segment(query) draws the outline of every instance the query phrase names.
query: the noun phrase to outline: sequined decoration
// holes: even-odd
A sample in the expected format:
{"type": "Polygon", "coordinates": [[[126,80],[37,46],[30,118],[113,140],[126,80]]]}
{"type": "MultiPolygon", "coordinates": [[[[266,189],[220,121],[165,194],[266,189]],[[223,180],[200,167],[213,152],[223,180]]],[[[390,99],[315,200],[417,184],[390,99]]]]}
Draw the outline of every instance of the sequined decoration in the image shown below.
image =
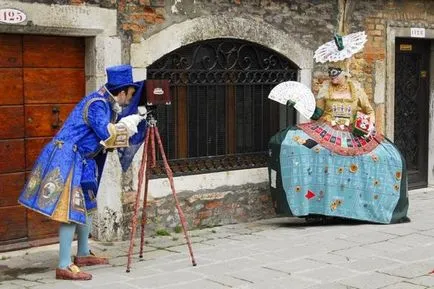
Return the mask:
{"type": "Polygon", "coordinates": [[[40,165],[32,171],[30,175],[29,180],[26,185],[25,190],[24,198],[27,199],[29,199],[33,197],[36,193],[40,185],[41,181],[41,175],[42,169],[40,165]]]}
{"type": "Polygon", "coordinates": [[[37,203],[40,208],[46,208],[54,204],[58,200],[59,196],[63,189],[63,181],[61,177],[59,168],[55,168],[50,172],[46,176],[41,183],[41,187],[38,198],[37,203]]]}
{"type": "Polygon", "coordinates": [[[334,211],[340,206],[341,206],[343,201],[341,199],[337,199],[333,201],[330,205],[330,209],[333,211],[334,211]]]}

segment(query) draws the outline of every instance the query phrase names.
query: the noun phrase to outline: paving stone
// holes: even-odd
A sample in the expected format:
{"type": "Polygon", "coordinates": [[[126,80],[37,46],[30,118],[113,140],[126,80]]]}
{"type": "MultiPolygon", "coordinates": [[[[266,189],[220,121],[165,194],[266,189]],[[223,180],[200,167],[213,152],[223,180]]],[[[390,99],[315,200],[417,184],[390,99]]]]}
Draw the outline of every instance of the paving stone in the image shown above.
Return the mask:
{"type": "Polygon", "coordinates": [[[202,279],[203,280],[199,280],[182,284],[177,284],[165,287],[164,288],[188,289],[205,289],[203,288],[210,289],[217,289],[232,288],[213,281],[212,280],[202,279]]]}
{"type": "MultiPolygon", "coordinates": [[[[362,272],[368,272],[382,269],[386,269],[392,267],[396,267],[400,265],[402,265],[402,263],[394,261],[389,259],[385,259],[380,257],[370,257],[362,259],[346,264],[345,268],[356,270],[362,272]]],[[[391,274],[394,275],[396,274],[391,274]]]]}
{"type": "Polygon", "coordinates": [[[222,273],[220,274],[217,273],[213,275],[208,275],[206,279],[211,281],[216,282],[228,287],[233,288],[242,288],[252,284],[252,283],[246,280],[244,280],[238,279],[228,275],[222,273]]]}
{"type": "Polygon", "coordinates": [[[141,288],[156,288],[174,285],[182,284],[200,280],[204,279],[203,275],[190,272],[170,272],[170,275],[166,272],[163,273],[143,278],[136,278],[127,282],[127,284],[137,286],[141,288]]]}
{"type": "Polygon", "coordinates": [[[373,273],[365,274],[339,281],[342,285],[348,285],[360,289],[375,289],[380,288],[397,283],[404,281],[405,279],[375,272],[373,273]]]}
{"type": "Polygon", "coordinates": [[[414,248],[403,244],[401,244],[393,243],[389,241],[383,241],[385,242],[381,242],[370,244],[364,244],[360,247],[376,251],[380,253],[389,252],[393,253],[398,252],[403,252],[407,250],[414,248]]]}
{"type": "Polygon", "coordinates": [[[404,281],[405,282],[402,282],[387,286],[382,288],[383,289],[426,289],[427,287],[419,285],[412,284],[404,281]]]}
{"type": "Polygon", "coordinates": [[[248,286],[247,288],[252,289],[282,289],[295,288],[300,289],[309,288],[316,283],[311,280],[305,280],[290,276],[288,277],[280,278],[275,280],[272,282],[267,281],[258,283],[254,283],[248,286]]]}
{"type": "Polygon", "coordinates": [[[311,278],[318,281],[322,283],[326,283],[335,282],[347,278],[361,274],[356,271],[349,270],[345,268],[336,266],[329,266],[296,273],[293,274],[294,276],[299,277],[311,278]]]}
{"type": "MultiPolygon", "coordinates": [[[[58,285],[54,286],[52,285],[54,284],[45,284],[33,286],[27,288],[36,289],[58,289],[56,288],[63,289],[81,289],[85,288],[80,285],[88,281],[69,281],[61,280],[63,281],[59,281],[58,285]]],[[[16,289],[13,287],[11,287],[7,289],[16,289]]],[[[20,287],[18,288],[22,289],[25,287],[20,287]]],[[[117,287],[112,287],[109,289],[113,288],[113,289],[117,287]]],[[[0,288],[4,289],[1,286],[0,287],[0,288]]]]}
{"type": "Polygon", "coordinates": [[[386,252],[380,255],[383,257],[394,259],[399,261],[411,263],[414,262],[422,261],[431,259],[434,255],[426,253],[429,252],[434,252],[434,245],[429,245],[431,246],[413,248],[402,252],[386,252]]]}
{"type": "Polygon", "coordinates": [[[299,259],[301,260],[291,261],[286,261],[268,264],[263,267],[273,270],[285,272],[289,274],[320,268],[327,266],[327,264],[321,263],[313,260],[305,259],[299,259]]]}
{"type": "Polygon", "coordinates": [[[420,262],[403,265],[400,266],[396,268],[390,269],[385,268],[379,269],[379,271],[390,275],[407,278],[414,278],[428,274],[433,270],[434,266],[434,258],[430,261],[420,262]]]}
{"type": "Polygon", "coordinates": [[[434,237],[434,229],[429,229],[431,230],[421,231],[420,230],[420,234],[429,236],[434,237]]]}
{"type": "Polygon", "coordinates": [[[31,287],[37,285],[41,284],[41,283],[36,281],[32,281],[21,279],[16,279],[12,281],[11,280],[11,284],[21,286],[23,288],[31,287]]]}
{"type": "Polygon", "coordinates": [[[415,284],[430,287],[434,287],[434,275],[432,274],[430,275],[428,275],[414,278],[408,281],[409,282],[413,284],[415,284]]]}
{"type": "Polygon", "coordinates": [[[202,256],[205,258],[210,259],[221,261],[222,261],[239,258],[242,257],[250,256],[251,255],[259,253],[249,248],[232,248],[228,247],[226,250],[216,250],[204,252],[202,256]]]}
{"type": "Polygon", "coordinates": [[[402,236],[389,240],[392,243],[402,244],[407,246],[418,247],[422,247],[430,245],[434,245],[434,237],[428,236],[427,236],[417,233],[409,235],[403,236],[402,236]]]}
{"type": "Polygon", "coordinates": [[[418,230],[413,228],[404,226],[404,224],[390,224],[392,225],[383,226],[379,226],[378,229],[379,232],[385,233],[398,236],[403,236],[412,234],[418,232],[418,230]]]}
{"type": "Polygon", "coordinates": [[[327,264],[334,265],[338,265],[347,264],[354,261],[358,260],[358,259],[354,257],[350,257],[329,253],[325,253],[327,254],[321,254],[310,256],[307,259],[327,264]]]}
{"type": "Polygon", "coordinates": [[[393,238],[396,238],[396,235],[393,235],[388,233],[373,231],[369,232],[365,232],[350,236],[348,236],[345,238],[339,237],[339,239],[342,239],[351,242],[359,243],[363,244],[378,243],[376,242],[386,241],[393,238]]]}
{"type": "Polygon", "coordinates": [[[17,285],[12,284],[14,283],[6,282],[0,282],[0,289],[21,289],[24,287],[17,285]]]}
{"type": "Polygon", "coordinates": [[[226,274],[232,277],[237,278],[241,280],[245,280],[252,283],[259,283],[264,282],[275,279],[279,279],[290,276],[289,275],[289,274],[284,272],[272,270],[265,268],[260,267],[258,268],[254,268],[240,271],[236,272],[228,273],[226,274]]]}
{"type": "MultiPolygon", "coordinates": [[[[246,257],[242,257],[244,258],[232,259],[233,260],[220,261],[213,264],[207,265],[198,265],[197,267],[189,268],[188,271],[204,274],[206,276],[211,276],[218,273],[219,274],[230,272],[234,272],[243,270],[251,266],[251,259],[246,257]]],[[[256,267],[259,268],[259,266],[256,267]]]]}
{"type": "MultiPolygon", "coordinates": [[[[99,274],[92,274],[93,276],[92,280],[86,281],[87,282],[82,282],[81,286],[88,288],[92,288],[96,286],[105,285],[107,285],[107,289],[111,287],[110,284],[129,281],[131,279],[124,270],[122,270],[117,271],[113,271],[109,272],[101,271],[97,273],[99,274]]],[[[92,273],[91,270],[90,273],[92,273]]]]}
{"type": "Polygon", "coordinates": [[[377,251],[373,250],[360,246],[356,247],[355,247],[347,249],[337,250],[332,252],[332,254],[334,254],[344,256],[349,258],[358,259],[364,258],[377,255],[377,251]]]}
{"type": "Polygon", "coordinates": [[[321,284],[310,287],[307,288],[309,289],[358,289],[358,288],[346,285],[344,285],[337,283],[329,283],[325,284],[321,284]]]}

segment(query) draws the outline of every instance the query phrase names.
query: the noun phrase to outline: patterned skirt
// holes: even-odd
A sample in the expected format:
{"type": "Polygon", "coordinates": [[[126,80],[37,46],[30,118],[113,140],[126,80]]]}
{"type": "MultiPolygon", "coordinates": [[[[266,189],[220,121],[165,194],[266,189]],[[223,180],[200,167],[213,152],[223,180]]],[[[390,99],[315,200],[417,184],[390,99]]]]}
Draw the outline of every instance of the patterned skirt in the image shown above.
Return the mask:
{"type": "Polygon", "coordinates": [[[355,136],[347,131],[336,130],[324,123],[310,123],[301,125],[300,128],[290,128],[275,135],[270,142],[270,163],[269,167],[271,191],[277,213],[288,213],[294,216],[322,215],[347,218],[380,223],[391,223],[398,222],[406,217],[408,207],[407,184],[407,175],[403,158],[393,143],[379,135],[366,140],[355,136]]]}

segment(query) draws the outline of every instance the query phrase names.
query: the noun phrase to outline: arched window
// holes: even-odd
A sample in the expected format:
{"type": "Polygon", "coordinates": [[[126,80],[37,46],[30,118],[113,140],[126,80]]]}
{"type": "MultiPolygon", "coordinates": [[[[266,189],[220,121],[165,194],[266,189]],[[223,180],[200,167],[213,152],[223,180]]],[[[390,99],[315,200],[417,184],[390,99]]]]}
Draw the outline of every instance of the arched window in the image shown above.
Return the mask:
{"type": "MultiPolygon", "coordinates": [[[[267,165],[268,140],[280,129],[280,123],[294,124],[294,114],[292,108],[281,115],[282,110],[277,103],[268,100],[267,96],[275,85],[285,80],[296,80],[298,71],[295,65],[283,56],[267,48],[250,42],[234,39],[214,39],[195,43],[182,47],[162,57],[147,68],[147,79],[169,79],[173,101],[171,106],[159,106],[156,112],[159,130],[165,147],[166,154],[171,161],[171,167],[175,174],[190,174],[235,169],[262,167],[267,165]]],[[[157,167],[153,173],[158,175],[164,172],[161,167],[157,167]]]]}

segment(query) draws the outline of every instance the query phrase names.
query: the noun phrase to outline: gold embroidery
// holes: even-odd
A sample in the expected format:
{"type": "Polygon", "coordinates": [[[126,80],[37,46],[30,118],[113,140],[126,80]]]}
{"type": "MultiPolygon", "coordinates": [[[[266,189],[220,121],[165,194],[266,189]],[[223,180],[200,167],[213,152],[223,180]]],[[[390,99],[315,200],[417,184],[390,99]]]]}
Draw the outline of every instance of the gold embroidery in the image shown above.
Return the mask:
{"type": "Polygon", "coordinates": [[[62,178],[60,174],[60,168],[55,168],[45,176],[41,184],[38,198],[37,203],[40,208],[45,208],[50,206],[54,204],[58,200],[59,196],[63,189],[63,182],[62,178]]]}
{"type": "Polygon", "coordinates": [[[68,223],[69,221],[69,198],[71,185],[72,177],[72,169],[69,174],[65,185],[62,193],[57,204],[57,206],[54,212],[53,211],[52,219],[61,222],[68,223]]]}
{"type": "Polygon", "coordinates": [[[24,197],[25,199],[29,199],[35,195],[39,188],[41,183],[41,177],[42,169],[40,165],[34,169],[31,173],[29,179],[29,180],[25,188],[25,193],[24,197]]]}
{"type": "Polygon", "coordinates": [[[122,124],[120,124],[120,123],[116,125],[109,123],[107,127],[107,129],[109,133],[109,137],[105,140],[100,142],[105,148],[112,148],[127,147],[129,144],[129,139],[127,127],[122,124]]]}

